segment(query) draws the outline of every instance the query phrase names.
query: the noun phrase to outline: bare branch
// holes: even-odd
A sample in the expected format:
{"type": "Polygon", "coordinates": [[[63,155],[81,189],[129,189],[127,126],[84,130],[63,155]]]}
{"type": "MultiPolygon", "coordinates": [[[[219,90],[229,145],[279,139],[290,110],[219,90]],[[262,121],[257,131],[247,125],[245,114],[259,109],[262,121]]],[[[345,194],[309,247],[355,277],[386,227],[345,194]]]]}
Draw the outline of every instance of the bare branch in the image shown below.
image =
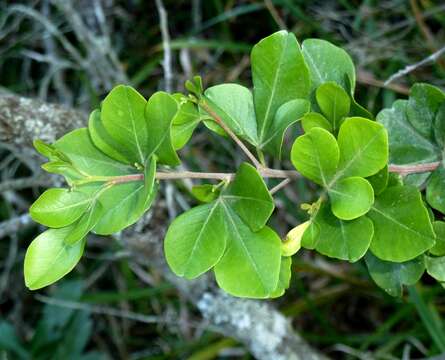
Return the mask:
{"type": "Polygon", "coordinates": [[[160,24],[163,46],[164,57],[163,60],[164,75],[165,85],[165,90],[170,93],[172,90],[173,73],[172,70],[172,54],[170,42],[170,37],[168,29],[168,20],[167,13],[163,4],[163,0],[156,0],[156,5],[158,12],[160,20],[160,24]]]}

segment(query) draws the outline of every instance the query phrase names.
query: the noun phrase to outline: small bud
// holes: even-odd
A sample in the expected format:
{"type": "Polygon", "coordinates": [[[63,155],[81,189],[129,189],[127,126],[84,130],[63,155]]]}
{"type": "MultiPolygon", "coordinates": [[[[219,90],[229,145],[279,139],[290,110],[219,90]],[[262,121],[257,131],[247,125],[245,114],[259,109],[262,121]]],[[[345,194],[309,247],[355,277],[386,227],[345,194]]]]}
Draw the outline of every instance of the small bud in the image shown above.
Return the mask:
{"type": "Polygon", "coordinates": [[[304,233],[311,223],[310,221],[307,221],[290,230],[286,236],[286,237],[282,243],[281,250],[281,254],[286,257],[291,256],[298,252],[301,247],[301,240],[304,233]]]}

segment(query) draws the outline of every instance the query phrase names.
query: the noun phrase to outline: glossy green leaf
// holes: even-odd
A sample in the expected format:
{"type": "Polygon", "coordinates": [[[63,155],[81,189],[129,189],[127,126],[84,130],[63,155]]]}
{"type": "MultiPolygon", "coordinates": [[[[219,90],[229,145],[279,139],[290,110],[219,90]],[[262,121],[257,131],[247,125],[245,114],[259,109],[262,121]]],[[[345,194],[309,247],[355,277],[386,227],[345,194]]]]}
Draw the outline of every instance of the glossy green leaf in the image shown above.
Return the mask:
{"type": "Polygon", "coordinates": [[[356,78],[354,65],[349,55],[342,49],[334,45],[327,41],[319,39],[306,39],[302,45],[302,50],[305,60],[309,67],[312,83],[312,90],[314,91],[322,84],[329,81],[335,82],[345,89],[350,88],[351,93],[353,93],[355,88],[355,80],[356,78]],[[347,83],[349,77],[350,84],[347,83]]]}
{"type": "Polygon", "coordinates": [[[431,248],[430,247],[429,251],[432,255],[439,256],[445,256],[445,222],[441,221],[434,221],[433,224],[433,228],[436,235],[436,241],[435,245],[431,248]]]}
{"type": "Polygon", "coordinates": [[[315,127],[305,134],[297,138],[292,146],[291,155],[291,160],[296,169],[304,176],[321,185],[327,186],[330,181],[336,172],[340,157],[339,150],[335,137],[327,131],[319,127],[315,127]]]}
{"type": "Polygon", "coordinates": [[[386,130],[382,125],[367,119],[356,117],[352,117],[345,120],[341,126],[338,137],[338,144],[340,151],[339,171],[336,175],[337,178],[341,177],[354,176],[367,177],[375,174],[387,164],[388,160],[388,138],[386,130]]]}
{"type": "Polygon", "coordinates": [[[389,176],[388,167],[389,166],[386,166],[383,168],[377,173],[367,178],[367,179],[372,186],[374,190],[374,193],[376,196],[380,194],[385,190],[388,185],[389,176]]]}
{"type": "Polygon", "coordinates": [[[445,144],[445,102],[443,102],[441,106],[439,108],[436,114],[433,127],[434,138],[436,143],[443,148],[444,148],[445,144]]]}
{"type": "Polygon", "coordinates": [[[298,43],[294,35],[285,31],[279,31],[263,39],[253,47],[251,54],[253,89],[256,118],[257,118],[258,138],[261,144],[265,142],[270,136],[270,131],[278,108],[289,101],[300,98],[304,99],[308,96],[310,89],[310,78],[309,71],[303,57],[298,43]]]}
{"type": "Polygon", "coordinates": [[[429,205],[433,208],[441,212],[441,213],[445,214],[445,169],[443,165],[442,165],[434,171],[427,185],[426,192],[426,198],[429,205]]]}
{"type": "MultiPolygon", "coordinates": [[[[389,163],[399,165],[411,165],[436,161],[439,157],[440,151],[431,141],[422,135],[411,125],[406,116],[408,104],[408,100],[397,100],[390,109],[383,109],[377,116],[377,121],[386,127],[388,132],[389,142],[389,163]]],[[[423,174],[413,174],[406,177],[404,182],[416,186],[420,186],[429,176],[428,172],[423,174]]]]}
{"type": "Polygon", "coordinates": [[[155,92],[149,99],[145,108],[145,117],[147,121],[147,130],[148,132],[147,147],[148,158],[155,154],[158,156],[158,163],[165,164],[172,166],[180,165],[180,160],[177,155],[175,148],[172,142],[172,123],[178,111],[178,104],[173,96],[165,92],[155,92]]]}
{"type": "Polygon", "coordinates": [[[278,282],[278,284],[275,290],[271,293],[270,297],[272,298],[276,298],[282,296],[289,287],[292,273],[292,258],[290,257],[282,257],[281,260],[279,277],[278,282]]]}
{"type": "Polygon", "coordinates": [[[65,244],[65,240],[73,228],[69,226],[64,228],[47,230],[32,241],[27,250],[24,262],[24,273],[26,286],[31,290],[35,290],[51,284],[63,277],[73,269],[80,259],[83,253],[85,244],[85,240],[79,241],[72,245],[65,244]]]}
{"type": "Polygon", "coordinates": [[[374,255],[383,260],[397,262],[404,262],[413,259],[432,247],[435,242],[435,235],[429,217],[427,210],[424,205],[420,193],[415,187],[409,186],[394,186],[388,188],[380,195],[375,200],[375,202],[368,215],[374,223],[374,236],[370,248],[374,255]]]}
{"type": "Polygon", "coordinates": [[[33,204],[30,208],[30,214],[33,220],[49,227],[58,228],[66,226],[74,222],[79,219],[88,207],[91,201],[90,197],[83,193],[78,191],[71,191],[68,189],[49,189],[44,192],[33,204]]]}
{"type": "Polygon", "coordinates": [[[50,145],[38,139],[37,139],[33,141],[33,145],[36,150],[42,155],[48,158],[49,160],[54,161],[58,161],[66,163],[70,163],[70,159],[64,154],[58,150],[52,145],[50,145]]]}
{"type": "Polygon", "coordinates": [[[224,255],[214,268],[217,283],[224,290],[233,296],[256,298],[267,298],[274,292],[277,287],[279,276],[281,257],[281,241],[278,235],[272,230],[266,226],[257,232],[253,232],[228,205],[222,202],[226,220],[227,230],[230,234],[227,243],[227,248],[224,255]]]}
{"type": "Polygon", "coordinates": [[[408,119],[411,124],[417,131],[420,134],[425,138],[431,141],[434,139],[433,130],[435,118],[440,106],[445,102],[445,94],[437,87],[428,84],[418,83],[411,88],[406,114],[408,119]]]}
{"type": "Polygon", "coordinates": [[[150,134],[147,127],[147,122],[144,115],[145,108],[147,101],[136,90],[129,86],[119,85],[113,88],[103,101],[101,111],[101,118],[104,129],[117,145],[119,143],[119,149],[126,149],[131,155],[131,163],[137,163],[144,164],[147,158],[150,134]]]}
{"type": "Polygon", "coordinates": [[[88,124],[88,128],[89,134],[94,145],[104,153],[110,157],[118,161],[128,164],[133,164],[132,161],[134,158],[131,151],[129,151],[124,147],[122,146],[112,138],[104,127],[102,123],[100,111],[96,109],[90,115],[88,124]]]}
{"type": "Polygon", "coordinates": [[[237,172],[234,180],[222,195],[223,199],[254,232],[264,227],[274,209],[274,202],[263,179],[254,167],[247,163],[242,163],[237,172]]]}
{"type": "Polygon", "coordinates": [[[181,94],[175,94],[174,97],[178,104],[178,111],[173,119],[171,131],[171,135],[173,147],[177,150],[181,149],[190,139],[195,129],[201,121],[201,116],[195,104],[187,100],[184,100],[184,96],[181,94]]]}
{"type": "Polygon", "coordinates": [[[218,188],[214,185],[210,184],[203,184],[201,185],[197,185],[193,186],[191,192],[194,197],[198,200],[204,203],[206,203],[210,202],[214,200],[218,197],[220,192],[218,188]]]}
{"type": "Polygon", "coordinates": [[[425,264],[422,256],[406,262],[397,263],[395,262],[384,261],[374,256],[372,253],[368,252],[366,255],[365,260],[371,277],[379,287],[380,287],[391,296],[400,297],[403,292],[403,286],[413,285],[418,281],[419,281],[425,270],[425,264]]]}
{"type": "Polygon", "coordinates": [[[211,268],[218,262],[223,255],[226,245],[228,234],[222,211],[222,207],[221,202],[217,200],[209,204],[202,205],[191,209],[177,217],[169,227],[164,243],[164,249],[167,262],[175,274],[191,279],[197,277],[211,268]]]}
{"type": "Polygon", "coordinates": [[[309,101],[301,99],[296,99],[287,102],[280,106],[277,110],[273,121],[269,130],[260,146],[272,154],[279,158],[281,157],[281,150],[286,130],[294,123],[302,118],[310,109],[310,105],[309,101]]]}
{"type": "Polygon", "coordinates": [[[373,223],[365,216],[354,220],[346,221],[338,219],[331,211],[329,204],[323,203],[313,219],[311,224],[304,234],[302,240],[302,246],[309,249],[315,249],[322,254],[331,257],[354,262],[363,257],[369,247],[373,234],[373,223]]]}
{"type": "Polygon", "coordinates": [[[237,135],[246,140],[253,145],[258,145],[257,128],[255,113],[253,102],[253,97],[249,89],[237,84],[222,84],[208,88],[204,94],[212,110],[218,114],[227,126],[237,135]]]}
{"type": "Polygon", "coordinates": [[[337,181],[333,187],[328,191],[331,202],[331,209],[335,216],[343,220],[351,220],[366,214],[371,207],[374,201],[374,192],[370,183],[362,177],[349,177],[337,181]]]}
{"type": "Polygon", "coordinates": [[[71,232],[67,235],[64,241],[68,245],[72,245],[77,242],[80,241],[86,237],[89,231],[91,231],[98,222],[103,214],[104,210],[102,206],[98,201],[94,201],[91,207],[71,226],[72,228],[71,232]]]}
{"type": "Polygon", "coordinates": [[[54,144],[55,148],[67,155],[75,167],[85,176],[111,176],[129,174],[135,172],[135,169],[125,164],[119,162],[107,156],[97,148],[93,144],[86,128],[81,128],[68,133],[65,135],[54,144]]]}
{"type": "Polygon", "coordinates": [[[425,256],[425,261],[426,269],[428,274],[435,279],[440,282],[445,282],[445,256],[437,257],[435,257],[425,256]]]}
{"type": "Polygon", "coordinates": [[[346,84],[346,88],[345,88],[347,92],[350,96],[351,101],[350,116],[353,117],[361,117],[369,119],[374,120],[374,117],[372,113],[366,109],[355,100],[354,95],[354,85],[350,83],[353,82],[349,79],[349,75],[348,74],[346,84]]]}
{"type": "Polygon", "coordinates": [[[330,132],[334,131],[333,130],[331,123],[322,115],[318,113],[314,112],[311,112],[304,115],[301,121],[302,121],[302,125],[303,129],[305,132],[309,132],[312,128],[317,127],[323,128],[324,129],[330,132]]]}
{"type": "Polygon", "coordinates": [[[341,119],[345,117],[349,114],[350,106],[350,97],[342,87],[338,85],[334,82],[326,82],[319,86],[316,91],[316,96],[317,102],[322,112],[330,122],[334,130],[339,128],[341,119]]]}

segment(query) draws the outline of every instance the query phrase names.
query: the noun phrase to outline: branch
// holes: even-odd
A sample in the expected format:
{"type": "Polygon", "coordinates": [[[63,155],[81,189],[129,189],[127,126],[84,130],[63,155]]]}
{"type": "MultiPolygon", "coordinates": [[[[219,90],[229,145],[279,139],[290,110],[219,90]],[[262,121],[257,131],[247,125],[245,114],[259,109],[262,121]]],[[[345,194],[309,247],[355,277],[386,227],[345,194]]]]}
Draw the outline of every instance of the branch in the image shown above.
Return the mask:
{"type": "Polygon", "coordinates": [[[441,163],[440,161],[436,161],[436,162],[429,163],[425,163],[410,165],[389,165],[388,168],[389,172],[397,173],[403,176],[410,174],[416,173],[420,173],[429,172],[433,171],[439,167],[441,163]]]}
{"type": "Polygon", "coordinates": [[[163,60],[163,64],[165,85],[165,90],[170,93],[172,90],[173,73],[172,70],[172,54],[171,50],[170,37],[168,29],[168,19],[166,11],[162,0],[156,0],[156,5],[158,12],[160,20],[160,24],[162,39],[164,56],[163,60]]]}

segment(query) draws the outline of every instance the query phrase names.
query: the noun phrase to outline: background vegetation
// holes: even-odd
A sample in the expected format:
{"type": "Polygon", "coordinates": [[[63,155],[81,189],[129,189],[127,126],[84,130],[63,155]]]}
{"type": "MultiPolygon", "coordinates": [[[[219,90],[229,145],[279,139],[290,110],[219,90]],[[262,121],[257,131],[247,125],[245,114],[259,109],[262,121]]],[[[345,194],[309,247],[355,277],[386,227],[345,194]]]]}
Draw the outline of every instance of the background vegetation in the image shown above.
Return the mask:
{"type": "MultiPolygon", "coordinates": [[[[40,0],[14,1],[0,0],[0,93],[11,92],[88,111],[95,107],[107,92],[117,83],[130,83],[146,96],[159,89],[183,90],[184,80],[199,73],[207,86],[223,82],[237,82],[250,87],[249,53],[251,46],[260,39],[281,28],[293,31],[300,40],[311,37],[323,38],[344,47],[356,62],[358,79],[357,100],[375,114],[398,98],[405,98],[413,82],[425,82],[445,87],[445,57],[436,59],[385,85],[385,81],[398,71],[441,50],[445,43],[445,5],[442,1],[422,0],[354,1],[256,0],[224,1],[220,0],[164,1],[168,22],[172,69],[161,66],[164,58],[158,1],[126,0],[40,0]]],[[[248,359],[252,357],[244,346],[209,329],[197,311],[170,282],[161,277],[155,264],[137,262],[125,246],[125,237],[90,239],[86,255],[74,272],[55,286],[37,293],[30,292],[24,287],[22,267],[25,248],[41,229],[26,217],[28,207],[44,189],[46,179],[41,178],[35,164],[4,144],[0,144],[0,358],[65,359],[248,359]],[[29,180],[22,186],[10,186],[11,182],[21,177],[29,180]]],[[[372,283],[362,262],[351,265],[330,260],[303,250],[295,256],[293,277],[290,290],[273,304],[290,319],[295,329],[313,346],[332,358],[351,359],[411,359],[435,356],[445,351],[445,331],[443,317],[445,312],[444,289],[426,276],[420,285],[409,289],[402,298],[391,298],[372,283]]],[[[221,140],[202,126],[182,154],[187,169],[209,171],[230,171],[243,160],[243,155],[228,141],[221,140]]],[[[277,218],[275,226],[283,235],[293,226],[304,220],[304,213],[295,205],[315,198],[317,189],[302,179],[293,183],[277,194],[277,218]]],[[[163,185],[161,206],[148,213],[145,221],[153,231],[163,233],[172,217],[194,201],[187,183],[163,185]]],[[[283,166],[289,166],[288,157],[284,157],[283,166]]]]}

